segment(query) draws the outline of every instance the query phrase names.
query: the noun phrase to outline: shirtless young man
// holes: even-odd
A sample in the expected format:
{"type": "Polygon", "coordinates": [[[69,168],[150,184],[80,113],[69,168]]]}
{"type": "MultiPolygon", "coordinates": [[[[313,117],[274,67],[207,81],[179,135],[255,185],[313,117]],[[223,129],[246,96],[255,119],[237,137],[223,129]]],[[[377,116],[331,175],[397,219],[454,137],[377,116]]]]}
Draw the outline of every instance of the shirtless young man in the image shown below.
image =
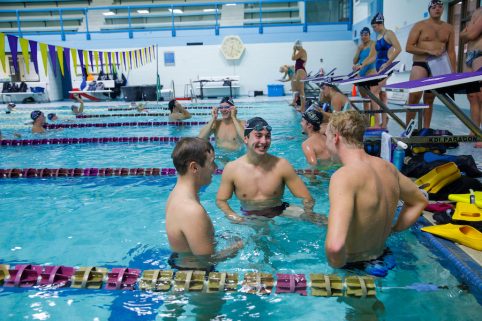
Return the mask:
{"type": "MultiPolygon", "coordinates": [[[[428,9],[430,17],[415,24],[411,30],[408,37],[406,47],[407,52],[413,54],[413,65],[410,76],[410,80],[414,80],[429,77],[431,74],[427,61],[430,56],[440,56],[445,53],[447,53],[450,63],[452,71],[455,71],[456,55],[455,57],[454,32],[453,27],[449,24],[440,20],[444,9],[443,1],[437,0],[431,0],[428,9]]],[[[424,111],[423,128],[430,128],[433,109],[434,95],[431,93],[416,92],[418,93],[409,93],[408,104],[418,104],[423,94],[423,102],[430,107],[424,111]]],[[[406,121],[407,125],[415,116],[416,112],[406,112],[406,121]]]]}
{"type": "Polygon", "coordinates": [[[427,204],[426,200],[415,184],[408,178],[403,175],[390,163],[377,157],[370,156],[364,151],[363,142],[363,137],[366,127],[366,120],[364,116],[356,111],[348,111],[344,113],[337,113],[333,115],[327,127],[327,148],[334,159],[338,159],[344,165],[331,176],[329,190],[330,210],[328,220],[328,229],[325,244],[325,248],[329,264],[336,268],[344,267],[348,263],[358,263],[379,258],[384,254],[386,240],[391,233],[404,230],[414,224],[427,204]],[[399,199],[405,202],[395,224],[392,224],[399,199]]]}
{"type": "Polygon", "coordinates": [[[331,85],[327,84],[323,84],[320,92],[320,96],[319,101],[325,101],[329,102],[332,109],[332,111],[338,111],[336,112],[348,110],[350,108],[350,104],[348,98],[343,94],[334,89],[331,85]]]}
{"type": "Polygon", "coordinates": [[[45,133],[46,131],[44,127],[45,123],[45,118],[44,113],[38,110],[36,110],[31,112],[31,118],[33,121],[32,129],[32,133],[45,133]]]}
{"type": "Polygon", "coordinates": [[[172,121],[178,121],[188,119],[192,117],[192,116],[185,108],[185,107],[180,104],[176,99],[173,99],[169,101],[168,107],[170,111],[169,120],[172,121]]]}
{"type": "Polygon", "coordinates": [[[221,101],[219,107],[213,107],[212,112],[212,117],[206,126],[202,128],[198,136],[199,137],[205,139],[209,139],[210,135],[214,133],[216,141],[216,146],[228,150],[238,150],[241,148],[243,140],[243,134],[245,121],[237,119],[237,109],[232,100],[228,97],[224,97],[221,101]],[[222,118],[218,121],[218,111],[220,111],[222,118]]]}
{"type": "Polygon", "coordinates": [[[209,184],[217,167],[214,162],[214,149],[208,141],[198,138],[182,138],[176,145],[172,153],[173,162],[178,174],[178,180],[166,203],[166,230],[170,247],[174,253],[169,260],[171,267],[179,269],[199,269],[212,270],[215,262],[234,255],[242,246],[242,242],[238,241],[225,250],[215,253],[214,227],[211,220],[200,202],[198,193],[201,187],[209,184]]]}
{"type": "Polygon", "coordinates": [[[244,141],[247,147],[247,151],[245,155],[227,164],[224,169],[216,201],[218,206],[226,215],[230,219],[236,222],[242,222],[249,216],[273,218],[279,215],[297,217],[321,224],[326,217],[313,214],[314,201],[304,183],[287,160],[267,153],[271,143],[271,128],[265,120],[257,116],[247,121],[244,131],[244,141]],[[304,210],[295,206],[290,206],[282,200],[286,185],[293,195],[303,200],[304,210]],[[243,216],[239,215],[229,206],[228,201],[234,193],[241,202],[241,209],[243,216]]]}
{"type": "Polygon", "coordinates": [[[321,165],[327,165],[331,164],[331,157],[326,147],[326,138],[325,134],[326,124],[323,124],[323,114],[315,110],[309,110],[302,115],[301,125],[303,133],[309,137],[302,143],[302,149],[308,164],[312,167],[316,168],[321,165]]]}
{"type": "MultiPolygon", "coordinates": [[[[465,61],[468,71],[477,71],[482,68],[482,8],[479,7],[472,15],[471,19],[465,28],[460,34],[460,40],[467,43],[467,53],[465,61]]],[[[479,86],[468,89],[468,93],[467,96],[470,103],[471,118],[475,125],[480,128],[482,124],[482,93],[479,86]]],[[[474,147],[482,148],[482,142],[477,142],[474,147]]]]}

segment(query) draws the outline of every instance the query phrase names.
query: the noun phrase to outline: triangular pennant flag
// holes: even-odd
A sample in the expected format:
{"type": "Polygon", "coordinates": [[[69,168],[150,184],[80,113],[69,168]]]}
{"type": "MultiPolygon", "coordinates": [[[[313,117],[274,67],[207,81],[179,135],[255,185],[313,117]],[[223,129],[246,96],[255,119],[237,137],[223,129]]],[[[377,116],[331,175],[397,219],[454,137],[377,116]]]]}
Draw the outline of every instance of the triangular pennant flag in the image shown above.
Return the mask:
{"type": "Polygon", "coordinates": [[[124,52],[126,51],[122,52],[121,58],[122,62],[123,60],[124,70],[127,70],[127,65],[126,52],[124,52]]]}
{"type": "Polygon", "coordinates": [[[111,72],[113,71],[112,66],[112,52],[108,52],[107,54],[108,58],[109,65],[108,63],[111,72]]]}
{"type": "Polygon", "coordinates": [[[78,54],[79,60],[81,67],[81,72],[83,77],[87,77],[87,71],[84,66],[84,54],[83,50],[79,49],[78,50],[78,54]]]}
{"type": "Polygon", "coordinates": [[[25,67],[27,74],[30,74],[30,57],[28,45],[28,39],[23,38],[19,38],[20,45],[24,59],[25,67]]]}
{"type": "Polygon", "coordinates": [[[119,53],[117,50],[115,53],[116,60],[116,64],[120,70],[121,67],[121,64],[119,58],[119,53]]]}
{"type": "Polygon", "coordinates": [[[39,74],[38,66],[37,47],[37,42],[33,40],[29,40],[30,48],[30,53],[32,62],[33,62],[36,73],[39,74]]]}
{"type": "Polygon", "coordinates": [[[134,53],[134,58],[135,68],[139,67],[138,66],[138,62],[137,58],[138,60],[137,54],[137,50],[135,50],[134,53]]]}
{"type": "Polygon", "coordinates": [[[147,52],[147,47],[143,49],[143,55],[144,61],[147,65],[148,60],[147,57],[148,59],[147,52]]]}
{"type": "Polygon", "coordinates": [[[89,66],[88,59],[88,51],[84,50],[83,51],[83,55],[85,68],[86,76],[86,78],[89,73],[88,70],[89,66]]]}
{"type": "Polygon", "coordinates": [[[89,51],[89,55],[91,70],[93,74],[94,72],[94,66],[93,55],[93,51],[89,51]]]}
{"type": "Polygon", "coordinates": [[[99,73],[99,53],[98,51],[94,51],[94,57],[96,68],[97,73],[99,73]]]}
{"type": "Polygon", "coordinates": [[[48,74],[48,57],[47,48],[47,44],[43,43],[39,43],[40,50],[42,59],[43,66],[44,68],[44,72],[47,77],[48,74]]]}
{"type": "Polygon", "coordinates": [[[0,33],[0,64],[2,65],[3,71],[5,74],[6,72],[6,64],[5,57],[6,59],[5,50],[5,35],[4,33],[0,33]]]}
{"type": "Polygon", "coordinates": [[[18,57],[17,59],[18,53],[18,37],[11,35],[7,35],[8,40],[12,57],[12,59],[14,67],[16,73],[19,73],[18,62],[18,57]]]}
{"type": "Polygon", "coordinates": [[[103,53],[101,52],[99,52],[100,68],[101,71],[104,72],[104,68],[103,53]]]}
{"type": "Polygon", "coordinates": [[[48,45],[48,51],[54,75],[54,77],[57,77],[56,73],[57,71],[57,63],[55,46],[53,45],[48,45]]]}
{"type": "Polygon", "coordinates": [[[106,66],[106,72],[108,75],[109,71],[108,60],[107,56],[107,52],[103,52],[104,58],[104,63],[106,66]]]}
{"type": "Polygon", "coordinates": [[[73,63],[74,70],[74,74],[77,75],[77,64],[78,66],[77,59],[77,52],[75,48],[71,48],[70,51],[71,51],[71,55],[73,63]]]}
{"type": "Polygon", "coordinates": [[[132,64],[132,51],[129,51],[128,54],[129,58],[127,62],[128,62],[128,68],[130,71],[132,64]]]}
{"type": "Polygon", "coordinates": [[[69,73],[69,74],[71,73],[70,64],[70,48],[63,48],[64,57],[65,65],[66,66],[69,73]]]}
{"type": "Polygon", "coordinates": [[[57,46],[56,45],[57,56],[60,67],[61,73],[63,77],[64,75],[64,66],[63,51],[63,47],[57,46]]]}

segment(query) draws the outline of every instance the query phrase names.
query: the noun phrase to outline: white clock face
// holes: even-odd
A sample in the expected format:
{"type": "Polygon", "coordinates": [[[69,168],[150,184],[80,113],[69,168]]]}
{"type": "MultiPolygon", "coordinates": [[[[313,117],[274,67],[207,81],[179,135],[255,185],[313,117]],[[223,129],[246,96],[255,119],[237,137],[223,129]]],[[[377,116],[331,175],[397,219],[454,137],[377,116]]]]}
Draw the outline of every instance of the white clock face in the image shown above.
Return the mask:
{"type": "Polygon", "coordinates": [[[229,36],[225,37],[221,46],[221,50],[225,58],[229,60],[233,60],[240,59],[240,58],[243,53],[245,49],[244,45],[240,38],[237,36],[229,36]]]}

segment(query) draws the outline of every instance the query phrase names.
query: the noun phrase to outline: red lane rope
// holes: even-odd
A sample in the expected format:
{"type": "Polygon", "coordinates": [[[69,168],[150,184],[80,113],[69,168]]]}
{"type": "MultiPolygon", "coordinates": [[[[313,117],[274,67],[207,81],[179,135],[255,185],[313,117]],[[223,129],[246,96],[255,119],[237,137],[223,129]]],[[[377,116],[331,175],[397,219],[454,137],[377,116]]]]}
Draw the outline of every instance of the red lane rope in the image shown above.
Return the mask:
{"type": "MultiPolygon", "coordinates": [[[[0,169],[0,178],[38,178],[61,177],[102,176],[172,176],[177,174],[175,168],[113,168],[107,167],[105,168],[20,168],[0,169]]],[[[323,173],[322,171],[309,169],[299,169],[295,172],[300,175],[307,174],[318,174],[323,173]]],[[[214,174],[217,175],[222,174],[223,170],[221,169],[217,169],[214,174]]]]}
{"type": "MultiPolygon", "coordinates": [[[[76,115],[76,118],[98,118],[117,117],[137,117],[158,116],[168,116],[171,114],[167,113],[136,113],[132,114],[101,114],[81,115],[76,115]]],[[[211,114],[209,113],[191,113],[191,115],[202,116],[206,116],[211,114]]]]}
{"type": "MultiPolygon", "coordinates": [[[[44,145],[73,144],[96,143],[125,142],[175,142],[179,141],[183,137],[163,136],[155,136],[151,137],[110,137],[78,138],[62,138],[40,139],[12,140],[0,140],[0,146],[17,146],[40,145],[44,145]]],[[[210,139],[214,141],[214,138],[210,139]]]]}
{"type": "MultiPolygon", "coordinates": [[[[136,110],[139,108],[135,107],[128,107],[124,108],[120,107],[110,107],[109,106],[108,111],[127,111],[136,110]]],[[[214,107],[212,106],[183,106],[187,109],[211,109],[214,107]]],[[[144,109],[149,110],[156,110],[154,109],[161,110],[169,110],[169,108],[167,107],[144,107],[144,109]]],[[[237,108],[245,108],[247,109],[258,108],[260,107],[250,106],[237,106],[237,108]]]]}
{"type": "Polygon", "coordinates": [[[47,124],[43,127],[47,129],[70,128],[75,128],[98,127],[113,127],[146,126],[150,126],[154,127],[161,126],[190,126],[203,125],[208,123],[204,121],[192,121],[182,122],[178,122],[139,122],[105,123],[73,123],[51,124],[47,124]]]}

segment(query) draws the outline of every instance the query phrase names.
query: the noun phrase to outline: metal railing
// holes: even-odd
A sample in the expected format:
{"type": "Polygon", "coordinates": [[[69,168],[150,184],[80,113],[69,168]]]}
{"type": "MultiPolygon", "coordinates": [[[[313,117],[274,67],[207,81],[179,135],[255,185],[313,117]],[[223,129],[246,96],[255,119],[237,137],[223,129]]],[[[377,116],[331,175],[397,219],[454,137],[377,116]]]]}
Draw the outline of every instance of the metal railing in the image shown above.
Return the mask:
{"type": "MultiPolygon", "coordinates": [[[[65,35],[83,33],[89,41],[92,33],[127,33],[129,38],[133,38],[135,32],[158,31],[170,31],[173,38],[178,30],[213,29],[215,35],[219,35],[221,28],[258,28],[258,33],[262,34],[265,27],[300,26],[303,32],[307,32],[310,25],[342,24],[347,25],[348,30],[351,30],[353,16],[352,11],[352,1],[348,0],[320,0],[316,2],[329,2],[341,3],[346,10],[338,13],[338,21],[322,21],[312,22],[312,18],[307,22],[307,4],[313,3],[317,0],[301,0],[297,1],[283,0],[259,0],[255,1],[213,2],[205,3],[185,3],[115,6],[54,8],[6,10],[0,10],[0,15],[7,13],[14,13],[16,17],[17,30],[15,34],[19,36],[42,33],[60,34],[62,40],[67,40],[65,35]],[[244,14],[246,5],[252,5],[256,10],[250,9],[251,14],[256,13],[259,17],[259,22],[246,25],[243,21],[240,25],[230,26],[222,26],[220,22],[222,5],[242,5],[244,14]],[[58,13],[58,20],[47,19],[51,22],[59,21],[59,30],[22,30],[22,23],[29,19],[21,19],[23,14],[48,12],[50,16],[58,13]],[[113,12],[112,17],[106,15],[105,20],[120,19],[115,17],[116,13],[127,11],[127,17],[124,13],[121,19],[127,19],[127,25],[111,29],[101,28],[110,25],[105,23],[96,30],[89,24],[89,13],[95,11],[113,12]],[[280,18],[266,18],[267,12],[276,13],[284,10],[276,11],[275,3],[280,5],[297,2],[299,19],[287,22],[280,18]],[[158,17],[170,18],[170,23],[154,23],[141,29],[142,25],[133,23],[132,19],[149,19],[149,14],[142,15],[132,13],[138,10],[152,11],[166,9],[166,14],[158,13],[158,17]],[[85,25],[85,31],[74,30],[65,27],[66,18],[72,12],[83,13],[85,25]],[[194,23],[190,24],[183,21],[183,17],[189,16],[191,10],[191,16],[200,16],[207,15],[214,16],[212,23],[194,23]],[[195,12],[192,8],[202,8],[205,13],[195,12]],[[212,9],[207,11],[204,9],[212,9]]],[[[32,20],[42,20],[40,17],[32,20]]],[[[311,17],[314,12],[310,12],[311,17]]]]}

